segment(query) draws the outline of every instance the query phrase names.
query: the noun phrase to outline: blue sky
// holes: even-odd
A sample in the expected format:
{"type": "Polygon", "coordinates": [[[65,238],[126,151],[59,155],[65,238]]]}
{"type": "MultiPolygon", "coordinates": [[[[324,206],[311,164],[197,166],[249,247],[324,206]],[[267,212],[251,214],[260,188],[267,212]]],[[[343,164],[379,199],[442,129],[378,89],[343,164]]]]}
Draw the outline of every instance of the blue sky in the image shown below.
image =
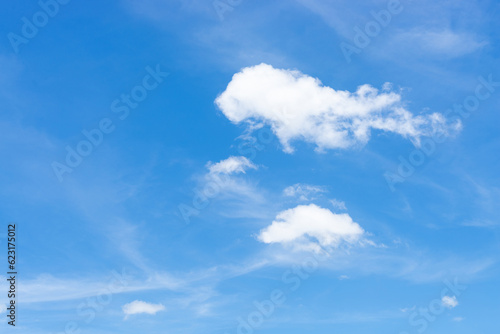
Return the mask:
{"type": "MultiPolygon", "coordinates": [[[[16,332],[35,334],[58,333],[318,333],[488,333],[500,327],[499,206],[500,200],[498,110],[500,93],[498,1],[337,1],[315,0],[275,1],[197,0],[96,2],[42,0],[2,5],[0,56],[0,154],[0,217],[3,224],[0,243],[6,243],[7,223],[17,222],[19,291],[16,332]]],[[[3,306],[1,330],[9,330],[3,306]]],[[[7,292],[5,265],[0,289],[7,292]]]]}

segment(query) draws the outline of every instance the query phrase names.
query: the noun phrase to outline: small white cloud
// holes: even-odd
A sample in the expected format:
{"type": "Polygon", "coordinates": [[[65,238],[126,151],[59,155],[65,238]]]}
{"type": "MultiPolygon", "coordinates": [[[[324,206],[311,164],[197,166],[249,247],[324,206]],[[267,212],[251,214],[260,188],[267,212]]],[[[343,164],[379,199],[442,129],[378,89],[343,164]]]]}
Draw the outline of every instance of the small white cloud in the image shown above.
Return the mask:
{"type": "Polygon", "coordinates": [[[399,310],[401,310],[401,312],[406,313],[410,311],[412,311],[416,309],[416,306],[412,306],[414,307],[403,308],[399,310]]]}
{"type": "Polygon", "coordinates": [[[165,306],[161,304],[153,304],[142,301],[137,300],[130,303],[124,305],[122,308],[125,315],[125,319],[126,319],[131,315],[138,314],[142,314],[144,313],[153,315],[160,311],[161,311],[165,310],[165,306]]]}
{"type": "Polygon", "coordinates": [[[454,316],[453,321],[457,322],[461,322],[466,318],[462,317],[455,317],[454,316]]]}
{"type": "Polygon", "coordinates": [[[452,308],[456,307],[458,304],[458,302],[456,296],[451,296],[453,297],[448,296],[444,296],[442,299],[442,304],[446,307],[451,309],[452,308]]]}
{"type": "MultiPolygon", "coordinates": [[[[247,171],[253,169],[258,169],[258,166],[245,157],[241,156],[231,156],[226,159],[220,161],[216,163],[210,161],[206,165],[206,172],[195,176],[198,182],[198,186],[194,189],[195,195],[192,203],[194,207],[187,205],[179,205],[179,209],[184,218],[188,222],[190,216],[199,213],[201,209],[205,208],[211,203],[218,202],[219,205],[223,205],[225,208],[217,213],[230,217],[254,217],[262,215],[262,211],[255,209],[254,205],[260,205],[266,202],[261,190],[257,189],[254,183],[244,176],[247,171]]],[[[218,207],[212,205],[212,212],[218,212],[218,207]]]]}
{"type": "Polygon", "coordinates": [[[241,156],[232,156],[215,164],[210,162],[206,165],[209,170],[210,174],[224,174],[228,175],[241,173],[245,173],[249,169],[257,169],[257,166],[250,161],[250,160],[245,157],[241,156]]]}
{"type": "Polygon", "coordinates": [[[0,304],[0,314],[5,313],[7,308],[7,305],[5,304],[0,304]]]}
{"type": "Polygon", "coordinates": [[[326,192],[322,187],[304,184],[298,184],[300,183],[293,185],[288,187],[283,190],[283,194],[286,196],[291,197],[297,197],[301,200],[309,200],[314,199],[309,195],[326,192]]]}
{"type": "Polygon", "coordinates": [[[450,129],[458,130],[460,123],[450,127],[443,115],[438,113],[416,116],[406,110],[399,94],[387,90],[390,86],[385,83],[382,92],[367,84],[359,86],[355,92],[335,90],[322,84],[319,80],[295,70],[276,69],[266,63],[247,68],[235,74],[225,90],[214,102],[229,120],[236,124],[246,122],[252,127],[268,125],[281,142],[285,152],[289,153],[293,152],[292,141],[299,140],[315,144],[318,151],[329,149],[343,149],[366,144],[369,140],[372,129],[395,133],[410,139],[417,145],[420,141],[420,137],[439,132],[447,134],[450,129]]]}
{"type": "Polygon", "coordinates": [[[330,210],[322,208],[314,204],[300,206],[280,212],[270,226],[263,229],[258,236],[258,240],[265,243],[280,243],[286,245],[290,245],[297,249],[319,250],[319,246],[326,247],[338,247],[341,243],[353,244],[359,242],[365,231],[356,223],[352,219],[348,214],[334,214],[330,210]]]}
{"type": "Polygon", "coordinates": [[[345,280],[349,279],[349,276],[345,275],[340,275],[338,279],[341,280],[345,280]]]}
{"type": "Polygon", "coordinates": [[[237,174],[246,174],[246,171],[253,169],[258,169],[258,166],[245,157],[241,156],[231,156],[228,158],[215,163],[209,161],[206,166],[208,170],[203,179],[203,189],[201,194],[206,198],[213,198],[220,195],[231,195],[244,196],[246,201],[250,198],[256,199],[260,197],[252,185],[245,180],[237,176],[237,174]]]}
{"type": "Polygon", "coordinates": [[[338,199],[331,199],[330,202],[334,209],[340,210],[342,211],[346,211],[347,209],[345,203],[345,202],[337,200],[338,199]]]}

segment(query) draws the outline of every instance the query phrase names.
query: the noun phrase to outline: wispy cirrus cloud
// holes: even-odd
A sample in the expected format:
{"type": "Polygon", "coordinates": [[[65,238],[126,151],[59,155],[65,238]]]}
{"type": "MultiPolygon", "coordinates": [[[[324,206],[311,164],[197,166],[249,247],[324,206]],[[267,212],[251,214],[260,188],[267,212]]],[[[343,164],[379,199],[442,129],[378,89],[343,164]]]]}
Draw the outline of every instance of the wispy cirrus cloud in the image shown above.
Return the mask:
{"type": "Polygon", "coordinates": [[[211,175],[218,174],[225,174],[229,175],[234,174],[245,173],[249,169],[257,169],[258,167],[252,162],[248,158],[241,156],[232,156],[217,163],[208,162],[207,167],[211,175]]]}
{"type": "Polygon", "coordinates": [[[250,170],[257,170],[259,167],[247,158],[242,156],[231,156],[216,163],[210,162],[206,164],[207,171],[199,181],[199,184],[202,189],[202,194],[205,198],[229,202],[233,204],[247,206],[251,203],[255,204],[262,203],[264,200],[261,193],[249,179],[243,176],[250,170]]]}
{"type": "Polygon", "coordinates": [[[288,197],[295,197],[303,201],[314,199],[314,194],[320,194],[326,192],[324,187],[312,185],[298,183],[287,187],[283,190],[283,194],[288,197]]]}
{"type": "Polygon", "coordinates": [[[347,209],[346,205],[344,201],[342,201],[335,199],[331,199],[330,202],[334,209],[341,211],[346,211],[347,209]]]}
{"type": "Polygon", "coordinates": [[[463,56],[479,50],[489,43],[479,39],[479,37],[471,33],[457,32],[447,28],[429,30],[425,30],[420,28],[416,28],[411,30],[398,33],[392,42],[398,45],[407,52],[415,52],[424,53],[428,56],[442,56],[452,58],[463,56]]]}

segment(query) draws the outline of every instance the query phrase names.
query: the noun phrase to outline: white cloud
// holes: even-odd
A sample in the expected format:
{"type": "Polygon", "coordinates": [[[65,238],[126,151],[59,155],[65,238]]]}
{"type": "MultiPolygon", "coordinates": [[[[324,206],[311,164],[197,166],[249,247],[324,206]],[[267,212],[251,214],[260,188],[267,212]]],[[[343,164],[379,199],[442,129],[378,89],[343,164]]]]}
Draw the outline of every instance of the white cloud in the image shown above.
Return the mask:
{"type": "Polygon", "coordinates": [[[180,212],[186,222],[190,221],[192,215],[199,215],[200,211],[211,206],[208,212],[227,217],[236,218],[240,217],[251,218],[261,217],[264,213],[265,209],[263,207],[267,202],[262,190],[258,189],[253,181],[243,176],[247,171],[253,169],[258,169],[258,166],[245,157],[241,156],[231,156],[216,163],[210,161],[206,165],[206,171],[202,174],[198,174],[194,176],[197,182],[191,203],[189,202],[179,205],[180,212]]]}
{"type": "Polygon", "coordinates": [[[337,200],[338,199],[331,199],[330,202],[333,207],[338,210],[345,211],[347,210],[345,203],[345,202],[337,200]]]}
{"type": "Polygon", "coordinates": [[[453,308],[457,306],[458,304],[458,302],[456,296],[451,296],[453,297],[447,296],[443,296],[442,299],[442,303],[445,307],[449,308],[453,308]]]}
{"type": "Polygon", "coordinates": [[[279,243],[291,246],[298,249],[307,249],[318,250],[319,246],[326,247],[338,247],[341,243],[353,244],[359,242],[365,231],[356,223],[352,219],[348,214],[334,214],[330,210],[322,208],[314,204],[309,205],[300,205],[294,208],[280,212],[272,224],[260,231],[258,238],[261,242],[268,243],[279,243]]]}
{"type": "Polygon", "coordinates": [[[241,156],[233,156],[214,164],[210,162],[206,165],[209,170],[210,174],[225,174],[229,175],[232,174],[245,173],[249,169],[257,169],[257,166],[250,161],[250,160],[245,157],[241,156]]]}
{"type": "MultiPolygon", "coordinates": [[[[104,293],[119,294],[134,292],[158,290],[175,291],[183,290],[189,281],[189,277],[175,277],[169,273],[157,272],[153,275],[144,279],[135,277],[127,269],[121,272],[114,272],[113,274],[98,278],[67,279],[55,277],[51,275],[45,274],[39,275],[37,278],[20,282],[20,288],[27,294],[23,300],[28,303],[33,303],[54,302],[79,299],[96,296],[104,293]]],[[[0,282],[0,290],[6,286],[4,283],[0,282]]],[[[0,275],[0,281],[5,278],[0,275]]]]}
{"type": "Polygon", "coordinates": [[[230,156],[229,158],[220,161],[216,163],[208,162],[206,166],[208,170],[202,181],[203,185],[202,195],[207,198],[222,197],[227,196],[231,197],[235,196],[240,199],[244,198],[245,203],[248,204],[249,199],[258,202],[261,200],[261,196],[254,186],[246,180],[236,175],[239,174],[244,174],[251,169],[258,169],[258,166],[245,157],[241,156],[230,156]]]}
{"type": "MultiPolygon", "coordinates": [[[[382,92],[369,85],[362,85],[354,92],[335,90],[322,84],[319,80],[295,70],[276,69],[266,63],[247,68],[235,74],[225,91],[214,101],[227,118],[235,124],[246,122],[252,125],[269,125],[280,141],[285,151],[289,153],[293,152],[292,141],[301,140],[315,144],[319,151],[326,149],[347,148],[368,143],[372,129],[396,133],[418,144],[421,136],[430,135],[438,131],[447,133],[451,128],[446,122],[444,116],[438,113],[415,116],[404,108],[400,95],[389,90],[386,84],[382,92]]],[[[453,127],[456,131],[461,124],[457,123],[453,127]]]]}
{"type": "Polygon", "coordinates": [[[298,183],[296,184],[288,187],[283,190],[283,194],[286,196],[291,197],[297,197],[301,200],[308,200],[313,199],[309,196],[318,193],[322,193],[326,191],[322,188],[322,187],[304,184],[300,184],[298,183]]]}
{"type": "Polygon", "coordinates": [[[454,316],[453,321],[458,322],[460,322],[464,320],[466,318],[462,317],[455,317],[454,316]]]}
{"type": "Polygon", "coordinates": [[[347,18],[354,13],[352,10],[348,9],[349,3],[353,6],[358,6],[361,4],[348,1],[337,1],[334,3],[330,3],[320,0],[297,0],[297,2],[313,13],[319,16],[328,25],[334,29],[340,35],[348,39],[352,34],[352,29],[353,27],[352,20],[347,18]],[[342,11],[338,9],[342,7],[342,11]]]}
{"type": "Polygon", "coordinates": [[[399,309],[402,311],[400,312],[406,313],[410,311],[412,311],[416,309],[416,306],[414,306],[410,308],[410,307],[399,309]]]}
{"type": "Polygon", "coordinates": [[[160,311],[161,311],[165,309],[164,305],[160,304],[153,304],[142,301],[137,300],[130,303],[124,305],[122,308],[125,315],[125,319],[129,317],[131,315],[144,313],[153,315],[160,311]]]}
{"type": "Polygon", "coordinates": [[[446,29],[440,30],[414,30],[401,33],[395,37],[398,44],[403,45],[406,50],[410,52],[417,51],[450,57],[459,57],[474,52],[488,44],[484,41],[478,41],[477,37],[469,33],[461,33],[446,29]]]}

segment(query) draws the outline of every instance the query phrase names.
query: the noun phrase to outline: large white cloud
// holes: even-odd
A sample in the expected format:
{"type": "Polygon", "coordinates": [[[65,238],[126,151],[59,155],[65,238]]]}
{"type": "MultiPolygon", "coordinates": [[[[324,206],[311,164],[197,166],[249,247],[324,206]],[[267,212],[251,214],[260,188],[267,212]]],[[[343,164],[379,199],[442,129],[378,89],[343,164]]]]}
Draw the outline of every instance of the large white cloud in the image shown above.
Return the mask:
{"type": "MultiPolygon", "coordinates": [[[[400,95],[389,90],[389,85],[385,85],[382,92],[369,85],[362,85],[354,92],[335,90],[322,84],[319,80],[295,70],[276,69],[266,63],[247,68],[235,74],[225,91],[214,101],[227,118],[234,123],[248,122],[254,126],[269,125],[277,136],[286,152],[293,152],[292,140],[303,140],[316,145],[318,150],[344,148],[365,144],[370,138],[371,129],[394,132],[418,144],[421,136],[430,135],[437,131],[447,132],[450,128],[443,116],[438,113],[415,116],[404,108],[400,95]]],[[[452,128],[456,129],[461,125],[457,122],[452,128]]]]}
{"type": "Polygon", "coordinates": [[[153,315],[160,311],[165,310],[165,306],[161,304],[153,304],[142,301],[137,300],[130,303],[124,305],[122,309],[125,315],[125,318],[127,318],[131,315],[144,313],[153,315]]]}
{"type": "Polygon", "coordinates": [[[318,249],[318,246],[327,247],[338,247],[343,243],[354,244],[360,241],[364,234],[364,230],[356,223],[352,219],[348,214],[334,214],[330,210],[322,208],[314,204],[300,206],[280,212],[272,224],[260,231],[258,238],[261,242],[268,243],[279,243],[299,248],[318,249]]]}

